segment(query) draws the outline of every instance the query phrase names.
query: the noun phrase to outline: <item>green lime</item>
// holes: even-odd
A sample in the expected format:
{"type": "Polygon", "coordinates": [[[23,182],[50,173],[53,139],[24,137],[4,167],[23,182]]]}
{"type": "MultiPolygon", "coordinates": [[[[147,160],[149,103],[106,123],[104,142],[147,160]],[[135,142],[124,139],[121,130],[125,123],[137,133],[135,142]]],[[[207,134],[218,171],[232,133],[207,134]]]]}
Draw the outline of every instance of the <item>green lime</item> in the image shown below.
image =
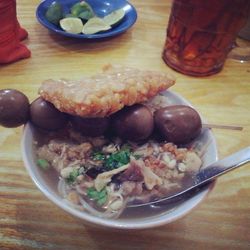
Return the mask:
{"type": "Polygon", "coordinates": [[[86,21],[95,16],[94,15],[92,12],[88,11],[84,11],[82,12],[77,16],[80,18],[86,21]]]}
{"type": "Polygon", "coordinates": [[[63,12],[61,4],[57,3],[58,2],[53,2],[48,8],[45,14],[46,19],[50,22],[56,25],[58,25],[61,18],[62,19],[63,17],[63,12]]]}
{"type": "Polygon", "coordinates": [[[71,8],[71,13],[76,17],[78,17],[85,20],[89,20],[90,18],[94,17],[94,13],[90,5],[84,1],[82,1],[82,2],[74,4],[71,8]]]}
{"type": "Polygon", "coordinates": [[[60,24],[61,28],[67,32],[75,34],[77,34],[81,33],[83,28],[83,24],[81,20],[81,19],[74,17],[68,17],[60,20],[60,24]]]}
{"type": "Polygon", "coordinates": [[[112,26],[118,23],[124,18],[125,14],[125,12],[123,8],[116,10],[112,12],[108,15],[107,15],[103,18],[104,22],[111,26],[112,26]]]}
{"type": "Polygon", "coordinates": [[[101,31],[105,31],[111,29],[111,26],[107,24],[103,21],[103,19],[96,17],[92,17],[94,18],[89,19],[86,23],[83,28],[82,33],[87,34],[93,34],[97,33],[101,31]]]}

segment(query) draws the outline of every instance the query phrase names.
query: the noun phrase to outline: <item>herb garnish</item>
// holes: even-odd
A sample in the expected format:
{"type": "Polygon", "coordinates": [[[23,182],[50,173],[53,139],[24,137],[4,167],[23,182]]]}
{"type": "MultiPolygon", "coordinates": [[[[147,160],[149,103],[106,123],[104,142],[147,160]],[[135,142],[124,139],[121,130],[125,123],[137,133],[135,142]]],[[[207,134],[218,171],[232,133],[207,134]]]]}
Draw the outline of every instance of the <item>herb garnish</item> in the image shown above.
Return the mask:
{"type": "Polygon", "coordinates": [[[44,159],[38,159],[37,161],[37,165],[44,170],[45,170],[49,169],[50,165],[48,161],[44,159]]]}
{"type": "Polygon", "coordinates": [[[92,199],[97,202],[98,205],[101,206],[105,204],[107,200],[107,192],[105,188],[100,191],[98,191],[93,187],[89,188],[88,188],[87,192],[87,196],[91,199],[92,199]]]}
{"type": "Polygon", "coordinates": [[[107,171],[115,169],[127,164],[130,162],[130,157],[131,153],[130,148],[126,147],[125,146],[122,150],[109,154],[106,155],[101,152],[95,152],[92,156],[93,160],[95,160],[102,161],[104,167],[107,171]]]}
{"type": "Polygon", "coordinates": [[[69,175],[66,179],[66,182],[69,184],[73,184],[76,180],[77,176],[79,176],[80,172],[79,174],[79,169],[74,168],[72,172],[71,171],[69,175]]]}
{"type": "Polygon", "coordinates": [[[93,160],[96,160],[101,161],[105,160],[105,156],[102,152],[96,151],[98,152],[94,152],[92,156],[93,160]]]}
{"type": "Polygon", "coordinates": [[[104,164],[106,169],[108,170],[112,170],[116,168],[118,168],[129,163],[130,161],[130,155],[131,153],[129,149],[124,149],[126,150],[121,150],[117,152],[113,153],[106,159],[104,164]]]}

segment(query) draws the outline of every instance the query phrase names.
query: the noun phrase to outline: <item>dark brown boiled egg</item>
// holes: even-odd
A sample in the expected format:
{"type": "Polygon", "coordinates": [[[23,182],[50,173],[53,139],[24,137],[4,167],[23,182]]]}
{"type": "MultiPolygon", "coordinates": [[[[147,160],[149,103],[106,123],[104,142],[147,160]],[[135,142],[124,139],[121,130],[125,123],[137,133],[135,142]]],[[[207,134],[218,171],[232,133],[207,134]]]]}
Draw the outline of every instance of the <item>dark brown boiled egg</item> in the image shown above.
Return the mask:
{"type": "Polygon", "coordinates": [[[146,139],[150,136],[152,132],[154,127],[154,123],[153,116],[150,110],[145,105],[139,104],[134,104],[136,105],[126,107],[114,114],[112,118],[112,127],[114,130],[115,134],[119,137],[123,139],[134,141],[138,141],[146,139]]]}
{"type": "Polygon", "coordinates": [[[78,130],[82,134],[88,136],[92,136],[92,137],[96,136],[100,136],[104,134],[107,130],[109,127],[109,118],[84,118],[77,116],[72,116],[71,115],[70,120],[74,129],[78,130]]]}
{"type": "Polygon", "coordinates": [[[54,105],[49,102],[46,101],[40,97],[39,97],[31,103],[30,108],[30,119],[33,124],[40,128],[48,130],[56,130],[61,129],[66,125],[68,120],[68,116],[64,113],[55,108],[54,105]]]}
{"type": "Polygon", "coordinates": [[[27,122],[29,118],[29,101],[28,99],[24,94],[19,91],[12,89],[3,89],[5,90],[0,90],[0,125],[9,128],[17,127],[27,122]]]}
{"type": "Polygon", "coordinates": [[[201,119],[198,113],[192,108],[188,106],[182,105],[175,105],[173,106],[169,106],[162,108],[158,109],[154,114],[154,119],[156,128],[161,135],[162,139],[172,142],[176,144],[185,144],[189,142],[195,138],[200,134],[202,126],[201,119]]]}

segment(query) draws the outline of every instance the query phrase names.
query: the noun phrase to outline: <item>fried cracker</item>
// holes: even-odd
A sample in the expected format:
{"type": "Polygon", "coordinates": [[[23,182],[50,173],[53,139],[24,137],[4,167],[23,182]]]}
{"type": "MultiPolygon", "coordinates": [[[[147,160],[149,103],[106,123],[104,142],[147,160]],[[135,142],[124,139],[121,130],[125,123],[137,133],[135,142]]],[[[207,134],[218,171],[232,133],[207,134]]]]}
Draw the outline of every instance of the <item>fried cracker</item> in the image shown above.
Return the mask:
{"type": "Polygon", "coordinates": [[[58,109],[63,112],[83,117],[106,117],[116,112],[125,106],[129,106],[137,103],[141,103],[146,101],[160,92],[172,86],[175,82],[175,78],[171,74],[151,71],[146,71],[135,69],[136,68],[114,67],[109,65],[104,68],[103,72],[92,77],[87,77],[79,81],[61,80],[47,80],[43,82],[41,88],[38,90],[41,97],[50,102],[58,109]]]}

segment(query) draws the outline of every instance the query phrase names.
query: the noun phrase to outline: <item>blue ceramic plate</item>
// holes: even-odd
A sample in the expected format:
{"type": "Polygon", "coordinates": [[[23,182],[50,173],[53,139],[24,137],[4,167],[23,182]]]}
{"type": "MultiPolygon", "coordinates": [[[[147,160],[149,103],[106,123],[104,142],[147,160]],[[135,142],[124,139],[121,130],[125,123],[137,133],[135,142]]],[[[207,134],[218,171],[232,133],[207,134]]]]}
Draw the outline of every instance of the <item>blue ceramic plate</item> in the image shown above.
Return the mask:
{"type": "MultiPolygon", "coordinates": [[[[45,18],[45,14],[48,8],[55,0],[46,0],[42,2],[37,8],[36,15],[39,22],[44,26],[55,33],[70,37],[76,38],[87,39],[94,39],[105,38],[115,36],[124,32],[134,24],[137,18],[137,13],[135,8],[131,4],[124,0],[86,0],[91,6],[97,16],[102,17],[110,13],[115,10],[122,8],[125,10],[125,16],[120,23],[111,29],[107,31],[94,34],[90,35],[82,34],[74,34],[63,31],[60,27],[51,23],[45,18]]],[[[70,13],[70,7],[76,3],[80,0],[57,0],[63,7],[64,13],[70,13]]]]}

